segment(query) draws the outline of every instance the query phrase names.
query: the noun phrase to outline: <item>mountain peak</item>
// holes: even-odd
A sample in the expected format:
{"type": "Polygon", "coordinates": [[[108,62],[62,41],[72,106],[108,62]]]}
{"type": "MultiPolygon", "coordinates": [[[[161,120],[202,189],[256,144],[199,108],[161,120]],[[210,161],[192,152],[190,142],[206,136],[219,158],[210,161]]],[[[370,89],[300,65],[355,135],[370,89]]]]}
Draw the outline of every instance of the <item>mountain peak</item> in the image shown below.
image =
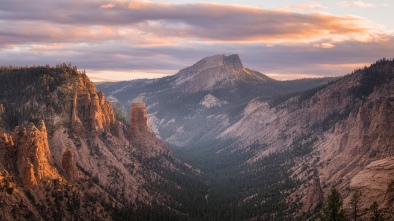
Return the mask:
{"type": "Polygon", "coordinates": [[[223,54],[218,54],[208,57],[207,57],[201,60],[194,65],[192,66],[198,67],[200,70],[203,69],[211,68],[216,67],[222,67],[222,66],[230,68],[239,69],[243,69],[243,65],[238,55],[236,54],[231,55],[227,56],[223,54]]]}
{"type": "Polygon", "coordinates": [[[214,56],[207,57],[199,61],[195,64],[179,71],[176,75],[176,80],[175,85],[179,87],[183,87],[187,91],[196,91],[205,90],[213,87],[216,85],[221,84],[232,83],[249,75],[249,74],[243,66],[241,60],[237,54],[227,56],[223,54],[213,55],[214,56]]]}
{"type": "Polygon", "coordinates": [[[228,67],[230,67],[236,69],[243,69],[243,65],[240,58],[237,54],[232,54],[234,55],[225,56],[223,60],[223,64],[228,67]]]}

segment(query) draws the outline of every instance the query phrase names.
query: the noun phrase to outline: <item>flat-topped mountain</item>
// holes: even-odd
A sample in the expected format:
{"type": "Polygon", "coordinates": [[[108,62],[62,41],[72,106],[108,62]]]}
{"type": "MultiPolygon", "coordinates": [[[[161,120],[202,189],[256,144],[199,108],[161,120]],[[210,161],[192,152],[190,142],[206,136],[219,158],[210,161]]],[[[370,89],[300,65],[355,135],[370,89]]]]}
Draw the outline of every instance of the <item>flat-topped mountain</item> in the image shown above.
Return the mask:
{"type": "Polygon", "coordinates": [[[244,67],[238,55],[234,54],[229,56],[221,55],[216,55],[202,59],[202,60],[191,66],[181,70],[177,74],[173,75],[176,79],[173,87],[188,92],[196,92],[230,85],[234,86],[234,84],[242,82],[255,81],[265,82],[274,80],[258,72],[254,72],[245,68],[244,67]]]}
{"type": "Polygon", "coordinates": [[[109,83],[101,83],[97,87],[105,92],[119,106],[128,107],[132,101],[144,101],[151,114],[148,118],[149,124],[154,132],[168,143],[179,146],[188,146],[197,142],[213,140],[241,116],[243,109],[250,100],[259,97],[270,97],[286,93],[305,90],[324,83],[331,80],[327,78],[317,79],[307,79],[291,81],[276,81],[259,72],[248,69],[244,67],[238,55],[216,55],[205,58],[171,76],[153,80],[137,80],[125,82],[109,83]]]}

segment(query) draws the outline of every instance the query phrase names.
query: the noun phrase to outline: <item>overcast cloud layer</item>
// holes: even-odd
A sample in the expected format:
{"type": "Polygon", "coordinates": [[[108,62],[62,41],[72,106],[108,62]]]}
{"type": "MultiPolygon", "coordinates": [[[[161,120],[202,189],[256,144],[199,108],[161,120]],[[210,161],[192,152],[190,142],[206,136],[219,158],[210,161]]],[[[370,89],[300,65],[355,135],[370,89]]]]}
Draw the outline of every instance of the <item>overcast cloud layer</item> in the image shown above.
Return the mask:
{"type": "MultiPolygon", "coordinates": [[[[365,18],[349,15],[340,16],[313,10],[324,10],[326,6],[311,1],[300,5],[289,5],[274,9],[264,9],[256,7],[207,3],[173,4],[136,1],[46,0],[27,1],[15,0],[0,1],[0,65],[40,65],[70,62],[82,69],[88,70],[88,74],[95,80],[111,80],[160,77],[169,74],[174,74],[180,69],[193,64],[204,57],[216,54],[239,54],[246,67],[268,74],[274,78],[287,79],[310,76],[322,76],[343,75],[355,68],[372,62],[383,57],[393,58],[394,44],[394,35],[390,30],[365,18]]],[[[338,7],[355,7],[364,8],[377,6],[370,3],[359,1],[337,1],[338,7]]]]}

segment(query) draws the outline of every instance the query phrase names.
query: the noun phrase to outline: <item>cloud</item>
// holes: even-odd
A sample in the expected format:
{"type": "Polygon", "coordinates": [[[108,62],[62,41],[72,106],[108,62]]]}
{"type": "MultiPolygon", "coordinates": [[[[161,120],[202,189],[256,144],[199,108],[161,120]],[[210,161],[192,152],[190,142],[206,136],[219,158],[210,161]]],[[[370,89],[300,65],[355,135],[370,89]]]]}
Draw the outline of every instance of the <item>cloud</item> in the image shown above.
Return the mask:
{"type": "MultiPolygon", "coordinates": [[[[7,26],[1,30],[1,34],[10,38],[4,38],[0,44],[23,42],[40,42],[50,41],[67,42],[80,41],[84,42],[126,39],[130,42],[140,43],[141,39],[146,39],[150,42],[160,42],[163,38],[168,43],[178,41],[180,37],[185,41],[206,41],[259,42],[269,43],[303,41],[317,41],[323,36],[328,37],[341,36],[364,35],[376,30],[362,18],[351,16],[337,16],[328,14],[316,13],[305,14],[233,5],[228,5],[205,3],[179,5],[137,1],[127,2],[82,1],[78,2],[70,1],[58,1],[38,0],[42,4],[34,3],[20,4],[19,0],[8,2],[3,6],[4,11],[0,13],[0,18],[7,26]],[[45,10],[39,5],[46,5],[50,8],[55,8],[60,10],[45,10]]],[[[321,6],[314,2],[302,5],[294,6],[300,8],[315,8],[321,6]]]]}
{"type": "MultiPolygon", "coordinates": [[[[349,41],[337,43],[331,48],[316,47],[310,43],[266,45],[255,43],[249,44],[217,43],[213,44],[207,43],[189,43],[182,46],[145,47],[127,46],[121,44],[108,42],[104,44],[88,45],[80,44],[71,46],[54,44],[44,48],[28,45],[17,48],[3,49],[0,54],[0,65],[42,65],[49,64],[53,66],[59,63],[66,62],[88,70],[88,74],[96,80],[113,80],[142,78],[174,74],[179,70],[195,63],[202,58],[216,54],[239,54],[245,67],[269,74],[277,74],[277,78],[284,79],[293,79],[302,76],[334,76],[343,75],[373,62],[383,57],[392,58],[394,49],[394,37],[389,37],[381,42],[357,42],[349,41]],[[53,47],[52,51],[49,47],[53,47]]],[[[325,41],[317,44],[324,45],[325,41]]]]}
{"type": "Polygon", "coordinates": [[[375,7],[375,5],[374,4],[368,3],[361,1],[342,1],[337,4],[344,7],[353,7],[364,8],[368,8],[375,7]]]}
{"type": "Polygon", "coordinates": [[[315,2],[316,1],[312,1],[304,4],[294,5],[292,5],[282,6],[276,9],[280,10],[284,10],[286,11],[293,10],[299,10],[303,11],[310,10],[322,9],[326,9],[327,7],[324,6],[319,3],[315,2]]]}
{"type": "Polygon", "coordinates": [[[331,43],[316,43],[318,44],[313,44],[314,47],[322,48],[326,48],[326,49],[335,47],[335,45],[331,43]]]}
{"type": "Polygon", "coordinates": [[[115,7],[115,4],[111,3],[107,3],[109,4],[102,5],[101,4],[100,9],[110,9],[115,7]]]}
{"type": "MultiPolygon", "coordinates": [[[[193,64],[202,58],[216,54],[239,54],[247,67],[255,70],[291,78],[291,76],[311,76],[340,75],[351,71],[354,65],[362,63],[368,64],[384,56],[390,57],[394,48],[393,35],[377,25],[362,18],[353,16],[343,16],[321,13],[301,13],[279,10],[269,10],[251,7],[207,3],[191,4],[173,4],[138,1],[73,0],[65,1],[41,0],[32,1],[15,0],[2,2],[0,12],[0,65],[39,65],[63,63],[71,63],[94,74],[97,80],[117,75],[116,79],[130,79],[147,76],[162,76],[174,73],[180,69],[193,64]]],[[[310,3],[291,7],[298,10],[318,9],[320,5],[310,3]]]]}

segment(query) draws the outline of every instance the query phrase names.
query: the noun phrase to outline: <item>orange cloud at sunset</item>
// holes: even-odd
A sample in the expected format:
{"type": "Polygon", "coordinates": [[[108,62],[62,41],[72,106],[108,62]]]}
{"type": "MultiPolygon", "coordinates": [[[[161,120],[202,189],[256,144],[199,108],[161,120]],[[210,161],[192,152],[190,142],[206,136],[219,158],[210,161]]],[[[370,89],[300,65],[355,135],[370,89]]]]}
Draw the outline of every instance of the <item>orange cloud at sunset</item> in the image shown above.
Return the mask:
{"type": "MultiPolygon", "coordinates": [[[[384,56],[392,56],[394,38],[393,31],[378,23],[367,18],[350,14],[336,14],[319,11],[330,8],[325,4],[312,1],[269,9],[256,6],[212,3],[192,3],[180,4],[133,0],[95,1],[81,0],[59,1],[37,0],[33,3],[16,0],[2,3],[0,13],[0,59],[3,64],[38,64],[70,62],[76,63],[82,69],[97,70],[97,73],[104,74],[103,70],[113,70],[124,76],[126,71],[141,76],[151,70],[161,70],[160,73],[168,74],[174,70],[178,70],[204,57],[216,54],[239,54],[250,68],[261,71],[287,75],[294,74],[316,76],[339,74],[349,71],[343,64],[371,62],[384,56]],[[341,67],[332,72],[329,66],[311,67],[308,63],[325,64],[328,59],[332,66],[341,67]]],[[[378,8],[362,1],[340,1],[332,4],[344,10],[348,7],[365,7],[378,8]]]]}

